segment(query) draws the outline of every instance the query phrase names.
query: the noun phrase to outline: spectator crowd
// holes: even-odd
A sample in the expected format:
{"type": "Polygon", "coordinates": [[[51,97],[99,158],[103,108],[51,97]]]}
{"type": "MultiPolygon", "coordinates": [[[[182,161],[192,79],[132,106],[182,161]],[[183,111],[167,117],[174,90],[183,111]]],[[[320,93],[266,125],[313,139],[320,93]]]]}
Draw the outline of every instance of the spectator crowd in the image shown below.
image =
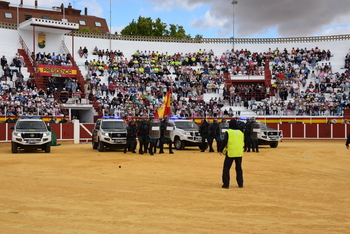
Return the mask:
{"type": "MultiPolygon", "coordinates": [[[[135,51],[130,58],[126,58],[121,50],[111,50],[94,48],[91,55],[86,47],[80,47],[77,54],[87,59],[82,66],[85,73],[85,84],[79,84],[75,79],[65,78],[62,90],[58,91],[59,85],[55,77],[49,77],[47,89],[40,89],[36,87],[33,76],[24,79],[21,69],[25,66],[23,57],[17,53],[9,63],[6,57],[2,55],[1,62],[2,69],[0,90],[2,97],[0,104],[0,115],[62,115],[63,111],[60,107],[60,102],[65,103],[71,98],[78,102],[83,98],[96,99],[102,108],[104,115],[113,115],[139,117],[146,117],[155,113],[162,104],[163,98],[169,89],[172,91],[172,106],[173,114],[182,117],[233,117],[240,114],[233,111],[233,106],[240,106],[252,111],[257,115],[324,115],[341,116],[344,110],[349,107],[349,54],[345,59],[345,69],[343,73],[334,72],[330,61],[333,55],[329,50],[314,48],[273,50],[269,49],[264,52],[252,52],[248,50],[228,50],[217,56],[212,50],[207,51],[200,49],[196,52],[168,54],[168,52],[148,51],[135,51]],[[265,66],[269,66],[272,73],[272,85],[265,88],[265,84],[260,82],[247,84],[236,83],[226,84],[224,74],[236,75],[264,76],[265,66]],[[206,102],[203,96],[208,93],[221,94],[206,102]]],[[[32,56],[39,64],[71,66],[70,55],[40,52],[32,56]]]]}

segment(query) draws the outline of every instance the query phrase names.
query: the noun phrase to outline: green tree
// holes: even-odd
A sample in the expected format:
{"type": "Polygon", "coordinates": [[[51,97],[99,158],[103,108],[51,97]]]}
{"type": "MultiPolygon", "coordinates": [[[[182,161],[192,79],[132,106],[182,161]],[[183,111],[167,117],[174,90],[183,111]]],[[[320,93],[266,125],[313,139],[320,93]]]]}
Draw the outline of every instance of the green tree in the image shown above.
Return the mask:
{"type": "Polygon", "coordinates": [[[152,36],[152,32],[153,22],[151,18],[150,17],[146,18],[140,16],[138,19],[137,27],[138,33],[144,36],[152,36]]]}
{"type": "Polygon", "coordinates": [[[121,31],[121,35],[137,35],[138,33],[137,24],[133,19],[132,22],[121,31]]]}
{"type": "Polygon", "coordinates": [[[81,27],[76,31],[83,32],[91,32],[90,28],[88,27],[81,27]]]}
{"type": "Polygon", "coordinates": [[[183,27],[184,26],[181,26],[170,24],[170,27],[168,31],[167,27],[168,27],[166,23],[162,22],[160,18],[158,18],[154,21],[149,17],[145,17],[139,16],[137,22],[134,20],[119,33],[122,35],[129,35],[146,36],[169,37],[186,37],[190,38],[190,35],[186,35],[186,33],[183,27]]]}
{"type": "Polygon", "coordinates": [[[170,24],[170,35],[168,36],[173,37],[189,38],[191,37],[190,35],[186,35],[186,33],[183,27],[183,26],[176,25],[170,24]]]}
{"type": "Polygon", "coordinates": [[[167,24],[162,22],[160,18],[157,18],[155,22],[153,24],[153,36],[155,36],[160,37],[165,36],[169,34],[169,31],[165,28],[167,28],[167,24]]]}
{"type": "Polygon", "coordinates": [[[97,28],[93,28],[92,31],[94,33],[101,33],[101,31],[97,28]]]}

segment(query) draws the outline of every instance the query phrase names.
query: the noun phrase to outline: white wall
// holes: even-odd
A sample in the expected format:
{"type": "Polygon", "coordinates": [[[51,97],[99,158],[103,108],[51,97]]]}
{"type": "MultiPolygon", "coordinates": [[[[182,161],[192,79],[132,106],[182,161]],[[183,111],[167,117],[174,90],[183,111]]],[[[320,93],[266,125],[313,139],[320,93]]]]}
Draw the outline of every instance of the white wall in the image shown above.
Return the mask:
{"type": "Polygon", "coordinates": [[[35,34],[34,41],[35,39],[35,43],[33,46],[33,31],[27,30],[20,30],[19,34],[23,39],[31,52],[35,51],[35,54],[39,52],[44,53],[42,52],[50,53],[55,52],[56,56],[57,54],[61,54],[63,53],[63,49],[61,47],[61,43],[63,39],[64,41],[65,36],[61,34],[43,32],[46,36],[46,44],[45,48],[39,48],[38,45],[38,34],[39,34],[43,33],[40,31],[36,31],[35,34]],[[34,49],[32,48],[35,47],[34,49]]]}
{"type": "MultiPolygon", "coordinates": [[[[121,50],[127,58],[130,58],[133,53],[137,50],[157,51],[161,53],[169,52],[167,53],[172,54],[179,52],[186,53],[191,53],[196,52],[200,49],[209,51],[211,49],[214,51],[216,56],[220,56],[224,52],[232,48],[232,44],[208,44],[186,43],[165,43],[153,42],[131,41],[126,41],[88,38],[78,37],[74,37],[74,56],[78,63],[83,64],[85,59],[78,56],[77,52],[80,46],[86,46],[90,53],[88,60],[98,57],[90,55],[95,45],[100,49],[110,49],[110,43],[112,50],[121,50]]],[[[266,52],[270,48],[273,50],[278,47],[282,51],[285,47],[289,52],[293,47],[306,48],[314,48],[317,46],[321,49],[329,49],[334,55],[331,61],[335,71],[340,70],[344,64],[344,57],[349,51],[350,45],[350,41],[342,41],[310,42],[297,43],[253,44],[236,44],[234,49],[246,49],[252,52],[266,52]]],[[[7,59],[11,59],[20,47],[18,36],[21,35],[30,50],[33,51],[33,40],[32,31],[26,31],[22,30],[18,32],[15,30],[0,28],[1,41],[0,46],[0,55],[10,56],[7,59]]],[[[61,46],[61,42],[63,39],[69,50],[72,50],[72,38],[69,36],[65,36],[58,34],[46,33],[46,46],[43,50],[39,48],[36,41],[35,46],[36,46],[35,51],[40,52],[38,51],[50,53],[54,52],[59,53],[63,53],[61,46]]],[[[35,40],[38,40],[36,34],[35,40]]]]}
{"type": "MultiPolygon", "coordinates": [[[[161,53],[168,52],[170,55],[178,52],[189,53],[197,52],[200,49],[208,51],[213,50],[216,56],[219,56],[226,51],[232,49],[232,44],[208,44],[186,43],[167,43],[151,42],[129,41],[125,41],[111,40],[111,50],[121,50],[127,58],[131,58],[131,56],[136,50],[145,51],[143,50],[152,51],[157,51],[161,53]]],[[[314,43],[314,42],[274,44],[236,44],[234,49],[246,49],[252,52],[267,52],[270,47],[273,50],[278,47],[280,51],[286,48],[289,52],[294,47],[305,48],[309,49],[314,48],[317,46],[321,49],[330,50],[334,55],[331,61],[335,70],[337,70],[344,66],[344,57],[349,51],[350,45],[349,41],[330,41],[328,42],[320,42],[314,43]]],[[[75,45],[75,57],[78,62],[82,63],[86,60],[78,58],[77,53],[80,46],[86,46],[90,53],[96,45],[100,49],[110,49],[110,40],[75,37],[74,41],[75,45]]],[[[65,37],[65,42],[68,48],[71,49],[72,40],[71,37],[65,37]]],[[[97,58],[97,56],[91,56],[87,59],[97,58]]]]}

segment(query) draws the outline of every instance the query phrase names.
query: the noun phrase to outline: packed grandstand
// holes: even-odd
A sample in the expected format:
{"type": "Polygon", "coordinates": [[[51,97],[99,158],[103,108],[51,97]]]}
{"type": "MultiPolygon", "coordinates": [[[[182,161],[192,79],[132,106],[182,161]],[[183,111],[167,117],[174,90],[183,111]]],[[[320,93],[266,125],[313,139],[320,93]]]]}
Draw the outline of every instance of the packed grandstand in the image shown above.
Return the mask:
{"type": "MultiPolygon", "coordinates": [[[[23,43],[13,43],[13,36],[17,36],[17,30],[1,28],[3,43],[0,47],[2,68],[0,72],[1,82],[0,90],[2,98],[0,105],[0,116],[36,115],[45,116],[59,116],[67,115],[71,119],[76,112],[68,111],[90,106],[94,111],[93,115],[104,115],[136,117],[147,117],[154,114],[161,105],[166,92],[170,89],[172,93],[172,114],[181,117],[235,117],[243,115],[248,116],[336,116],[341,117],[349,106],[349,72],[350,57],[347,45],[348,40],[339,41],[326,39],[317,41],[308,40],[262,43],[237,44],[233,50],[231,43],[181,43],[113,40],[107,38],[75,36],[73,42],[71,34],[63,35],[63,42],[53,46],[47,39],[47,48],[35,48],[27,58],[22,45],[32,45],[29,32],[22,33],[23,43]],[[83,79],[70,76],[58,76],[53,73],[40,82],[35,76],[39,66],[51,66],[58,70],[62,67],[69,70],[76,66],[83,79]],[[266,83],[266,73],[270,73],[271,81],[266,83]],[[30,68],[33,64],[37,66],[32,73],[30,68]]],[[[77,118],[83,118],[81,111],[77,118]]]]}

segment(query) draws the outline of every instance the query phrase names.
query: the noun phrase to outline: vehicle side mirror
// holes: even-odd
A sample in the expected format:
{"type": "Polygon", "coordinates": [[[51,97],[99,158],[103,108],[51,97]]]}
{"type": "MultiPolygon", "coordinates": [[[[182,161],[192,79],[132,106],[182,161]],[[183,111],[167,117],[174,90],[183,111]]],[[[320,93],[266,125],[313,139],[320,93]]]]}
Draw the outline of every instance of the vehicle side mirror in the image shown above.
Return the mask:
{"type": "Polygon", "coordinates": [[[51,126],[47,126],[47,128],[50,132],[52,129],[52,127],[51,126]]]}
{"type": "Polygon", "coordinates": [[[14,126],[10,126],[10,129],[13,130],[14,130],[14,126]]]}

